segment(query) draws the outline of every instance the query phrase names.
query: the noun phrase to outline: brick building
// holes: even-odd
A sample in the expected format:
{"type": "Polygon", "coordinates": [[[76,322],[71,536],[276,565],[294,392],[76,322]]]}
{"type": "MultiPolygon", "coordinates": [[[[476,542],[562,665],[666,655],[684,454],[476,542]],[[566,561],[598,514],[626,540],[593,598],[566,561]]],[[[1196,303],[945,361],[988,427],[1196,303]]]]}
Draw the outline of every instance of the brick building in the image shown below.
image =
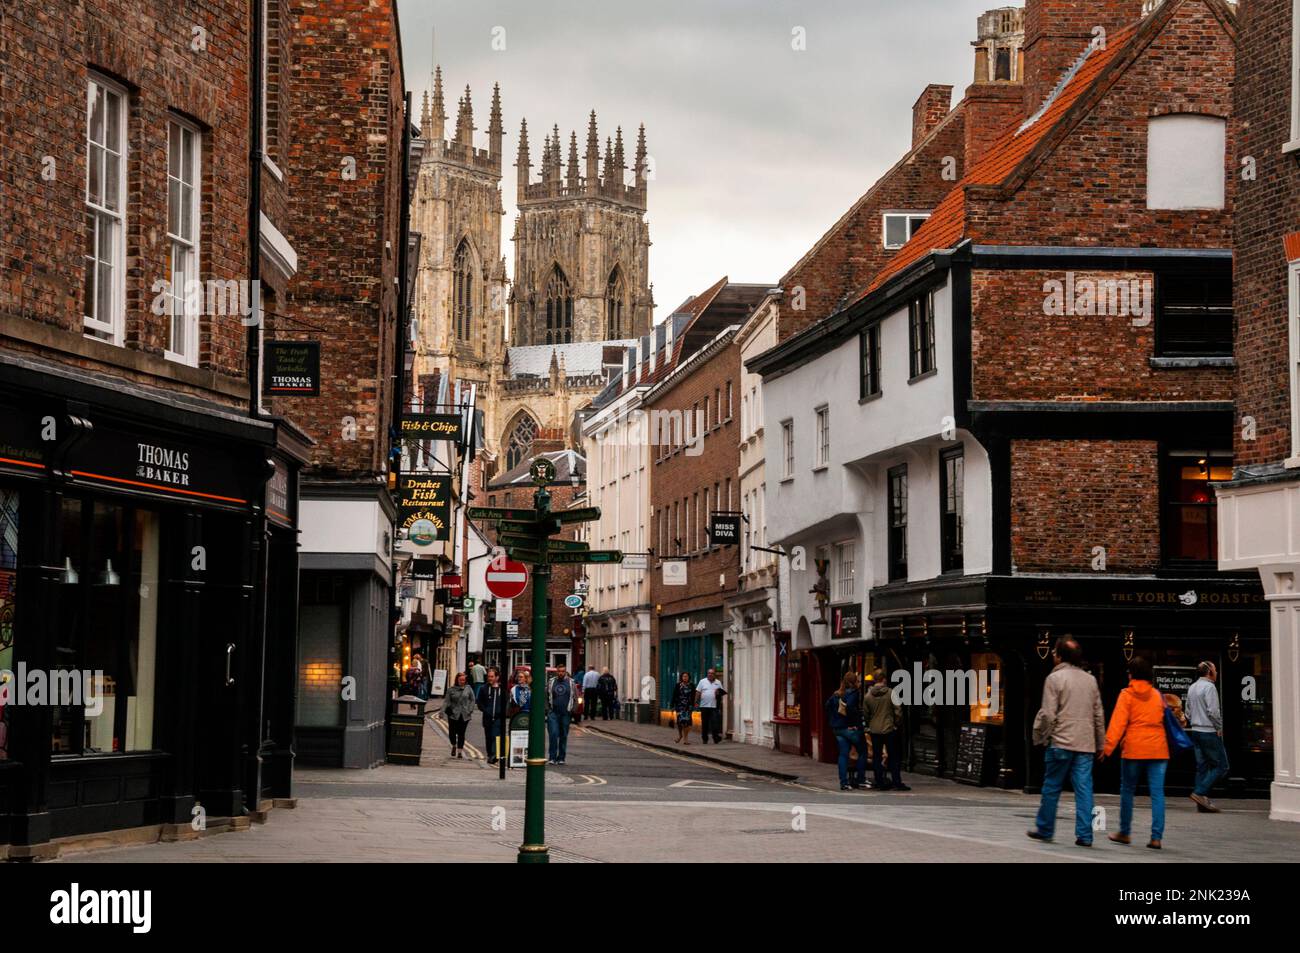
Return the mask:
{"type": "MultiPolygon", "coordinates": [[[[829,695],[845,668],[996,670],[1001,692],[960,706],[913,706],[907,710],[910,768],[989,783],[1034,787],[1038,769],[1028,738],[1053,638],[1068,631],[1081,638],[1109,706],[1125,683],[1124,663],[1135,652],[1150,655],[1170,691],[1205,657],[1219,662],[1226,684],[1268,665],[1267,627],[1257,581],[1216,572],[1212,482],[1232,466],[1232,215],[1237,127],[1231,116],[1236,17],[1220,0],[1168,0],[1146,13],[1139,0],[1029,0],[1026,6],[1021,110],[1000,116],[994,133],[969,136],[965,174],[916,234],[845,308],[749,364],[763,373],[765,425],[780,441],[769,520],[772,539],[815,555],[791,585],[795,650],[804,649],[804,711],[829,695]],[[957,759],[961,743],[976,745],[982,756],[957,759]]],[[[1254,707],[1227,694],[1224,703],[1233,728],[1234,786],[1254,788],[1271,775],[1271,755],[1254,707]]],[[[830,754],[819,703],[807,731],[810,753],[830,754]]],[[[1175,765],[1171,785],[1188,782],[1175,765]]],[[[1098,783],[1116,785],[1109,766],[1098,783]]]]}
{"type": "Polygon", "coordinates": [[[739,407],[740,351],[735,334],[769,290],[767,286],[730,283],[725,277],[703,294],[680,307],[656,336],[656,358],[651,385],[641,400],[648,419],[651,465],[649,542],[659,566],[651,576],[648,599],[654,609],[651,621],[650,673],[657,679],[661,717],[671,719],[668,709],[671,692],[681,672],[688,672],[695,684],[710,666],[724,674],[723,636],[731,623],[723,602],[736,591],[741,549],[734,545],[714,545],[709,532],[712,514],[739,510],[739,407]]]}
{"type": "Polygon", "coordinates": [[[298,756],[307,763],[367,768],[384,760],[395,510],[388,488],[401,289],[398,282],[406,239],[403,234],[404,84],[396,3],[353,0],[330,4],[330,17],[319,16],[316,3],[267,0],[268,32],[267,160],[262,181],[288,190],[283,230],[296,250],[296,272],[284,294],[267,297],[267,338],[276,342],[317,342],[320,347],[320,396],[274,398],[272,409],[298,422],[314,442],[302,479],[300,584],[303,619],[299,665],[298,756]],[[335,686],[345,675],[357,679],[356,699],[344,700],[335,686]],[[309,681],[310,675],[324,671],[330,678],[309,681]]]}
{"type": "Polygon", "coordinates": [[[9,8],[1,20],[5,97],[0,109],[4,202],[0,204],[0,524],[0,665],[10,688],[19,687],[22,669],[82,672],[103,704],[26,705],[11,696],[0,707],[0,840],[14,857],[48,856],[51,839],[122,828],[158,826],[164,836],[190,836],[193,813],[200,805],[211,828],[265,811],[273,798],[289,797],[297,568],[295,533],[298,471],[311,441],[287,420],[259,413],[245,354],[256,353],[257,271],[266,297],[285,293],[296,255],[285,238],[287,193],[269,184],[254,207],[253,164],[249,162],[250,92],[263,84],[265,70],[250,67],[249,5],[219,0],[195,11],[149,0],[55,2],[9,8]]]}
{"type": "Polygon", "coordinates": [[[1296,45],[1298,8],[1284,0],[1257,0],[1241,5],[1234,107],[1241,128],[1236,152],[1244,166],[1236,191],[1235,225],[1236,407],[1233,480],[1219,486],[1219,566],[1226,570],[1258,569],[1271,610],[1272,640],[1270,665],[1255,670],[1260,703],[1254,714],[1260,730],[1272,723],[1273,765],[1271,818],[1300,822],[1300,711],[1293,702],[1300,694],[1296,676],[1300,626],[1300,591],[1293,585],[1300,570],[1300,416],[1300,232],[1300,175],[1295,154],[1300,145],[1300,91],[1293,82],[1300,51],[1296,45]]]}

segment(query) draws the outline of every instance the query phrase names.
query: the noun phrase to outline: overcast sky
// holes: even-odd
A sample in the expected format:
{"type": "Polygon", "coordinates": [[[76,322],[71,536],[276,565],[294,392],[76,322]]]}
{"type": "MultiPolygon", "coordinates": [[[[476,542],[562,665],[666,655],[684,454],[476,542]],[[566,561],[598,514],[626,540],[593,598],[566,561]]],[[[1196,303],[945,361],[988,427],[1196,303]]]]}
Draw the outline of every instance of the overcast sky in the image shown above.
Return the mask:
{"type": "Polygon", "coordinates": [[[430,86],[435,44],[447,96],[448,136],[454,131],[455,101],[471,85],[479,146],[484,148],[492,83],[500,82],[506,134],[502,188],[506,214],[502,254],[513,273],[514,165],[520,118],[529,122],[535,177],[542,136],[559,123],[566,157],[569,131],[576,129],[583,149],[588,112],[597,110],[601,143],[621,124],[630,166],[638,124],[644,122],[655,175],[649,185],[650,267],[659,321],[689,295],[702,291],[724,274],[738,282],[775,282],[910,146],[911,107],[927,83],[952,84],[956,100],[972,80],[977,16],[1001,4],[990,0],[587,0],[398,0],[406,75],[418,115],[421,94],[430,86]],[[806,49],[794,50],[795,28],[802,28],[806,49]]]}

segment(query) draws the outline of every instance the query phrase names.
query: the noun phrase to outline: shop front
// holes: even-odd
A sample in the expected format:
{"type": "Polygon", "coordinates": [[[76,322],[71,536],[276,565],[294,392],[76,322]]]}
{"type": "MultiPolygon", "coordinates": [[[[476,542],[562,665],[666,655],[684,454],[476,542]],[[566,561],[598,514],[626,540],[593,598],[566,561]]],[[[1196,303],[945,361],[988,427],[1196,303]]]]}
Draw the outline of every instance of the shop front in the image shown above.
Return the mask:
{"type": "Polygon", "coordinates": [[[585,620],[585,662],[601,670],[607,667],[617,682],[619,698],[629,702],[640,698],[643,677],[648,674],[649,624],[649,607],[638,606],[589,615],[585,620]]]}
{"type": "Polygon", "coordinates": [[[725,699],[726,721],[733,740],[770,747],[775,747],[777,730],[773,720],[775,701],[774,688],[778,674],[778,648],[773,636],[772,623],[775,613],[777,595],[775,588],[766,587],[741,591],[725,603],[730,618],[732,634],[726,640],[727,671],[724,680],[732,693],[725,699]]]}
{"type": "MultiPolygon", "coordinates": [[[[1268,617],[1260,584],[1248,577],[1223,576],[1209,579],[1129,579],[999,576],[878,589],[871,596],[883,665],[890,674],[901,669],[922,686],[932,669],[951,690],[936,697],[917,691],[904,706],[907,770],[979,784],[1038,791],[1042,776],[1042,751],[1032,744],[1032,724],[1041,700],[1043,682],[1052,669],[1051,648],[1058,637],[1071,634],[1081,643],[1089,670],[1098,678],[1107,720],[1127,679],[1126,664],[1136,653],[1151,659],[1161,690],[1185,696],[1199,661],[1214,661],[1221,674],[1219,683],[1231,771],[1226,787],[1234,794],[1264,794],[1272,778],[1271,683],[1268,617]]],[[[1174,793],[1191,789],[1194,759],[1182,755],[1171,762],[1167,785],[1174,793]]],[[[1113,760],[1097,767],[1097,790],[1118,791],[1118,762],[1113,760]]]]}
{"type": "MultiPolygon", "coordinates": [[[[194,399],[102,386],[43,360],[7,357],[0,393],[0,670],[0,838],[15,859],[47,855],[51,839],[160,824],[165,835],[183,836],[197,815],[209,825],[256,810],[266,795],[275,796],[277,771],[264,768],[293,758],[276,726],[277,693],[292,696],[292,684],[279,684],[284,619],[265,617],[269,578],[284,578],[284,563],[268,551],[265,512],[277,449],[277,425],[194,399]]],[[[296,468],[289,465],[280,505],[292,509],[296,468]]]]}
{"type": "Polygon", "coordinates": [[[717,674],[725,674],[723,638],[727,625],[722,607],[718,606],[685,613],[661,616],[659,620],[658,663],[658,692],[661,722],[666,725],[673,725],[672,693],[683,672],[689,675],[693,687],[705,676],[708,669],[713,668],[717,674]]]}

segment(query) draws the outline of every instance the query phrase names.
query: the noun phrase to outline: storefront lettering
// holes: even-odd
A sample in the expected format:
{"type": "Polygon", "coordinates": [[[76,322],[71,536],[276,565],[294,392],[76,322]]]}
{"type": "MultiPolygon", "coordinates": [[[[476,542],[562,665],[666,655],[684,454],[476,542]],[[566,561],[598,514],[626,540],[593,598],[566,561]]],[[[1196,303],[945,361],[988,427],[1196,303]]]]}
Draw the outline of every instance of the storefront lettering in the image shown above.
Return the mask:
{"type": "Polygon", "coordinates": [[[136,472],[137,477],[159,483],[178,486],[190,486],[189,453],[151,444],[137,443],[138,457],[136,472]]]}

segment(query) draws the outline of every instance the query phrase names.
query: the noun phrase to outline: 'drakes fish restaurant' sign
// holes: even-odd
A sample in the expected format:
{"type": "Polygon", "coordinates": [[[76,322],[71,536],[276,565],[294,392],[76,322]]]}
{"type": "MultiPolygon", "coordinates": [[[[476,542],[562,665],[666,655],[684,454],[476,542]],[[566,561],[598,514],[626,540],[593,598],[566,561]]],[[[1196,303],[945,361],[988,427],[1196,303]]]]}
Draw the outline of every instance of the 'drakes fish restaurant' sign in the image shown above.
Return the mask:
{"type": "Polygon", "coordinates": [[[451,503],[451,477],[443,474],[400,475],[398,482],[399,499],[398,503],[402,528],[410,532],[419,524],[423,524],[419,528],[426,541],[449,539],[449,531],[451,503]]]}

